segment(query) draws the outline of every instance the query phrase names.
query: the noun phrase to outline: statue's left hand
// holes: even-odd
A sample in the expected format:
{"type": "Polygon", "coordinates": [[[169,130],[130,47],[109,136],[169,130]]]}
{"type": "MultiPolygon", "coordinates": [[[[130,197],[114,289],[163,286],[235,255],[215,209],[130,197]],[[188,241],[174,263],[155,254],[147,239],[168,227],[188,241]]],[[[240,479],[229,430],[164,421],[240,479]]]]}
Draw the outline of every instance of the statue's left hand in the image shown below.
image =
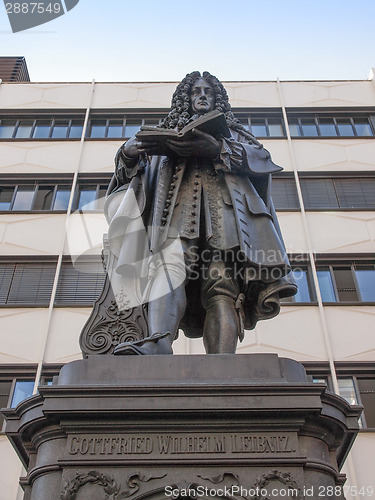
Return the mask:
{"type": "Polygon", "coordinates": [[[211,159],[213,159],[217,157],[220,151],[220,144],[213,136],[197,129],[192,129],[192,134],[191,138],[187,139],[168,140],[166,142],[169,148],[173,151],[180,157],[201,157],[211,159]]]}

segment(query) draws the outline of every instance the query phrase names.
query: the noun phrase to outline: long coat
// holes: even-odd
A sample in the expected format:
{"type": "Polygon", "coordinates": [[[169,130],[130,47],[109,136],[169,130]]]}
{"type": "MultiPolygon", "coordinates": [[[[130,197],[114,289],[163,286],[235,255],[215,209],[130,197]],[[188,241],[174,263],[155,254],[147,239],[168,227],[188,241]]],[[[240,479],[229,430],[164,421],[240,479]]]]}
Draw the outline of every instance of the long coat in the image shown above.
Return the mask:
{"type": "MultiPolygon", "coordinates": [[[[193,238],[199,236],[199,214],[201,209],[206,211],[206,237],[214,248],[225,250],[235,247],[241,256],[242,265],[247,271],[240,287],[245,297],[243,305],[244,327],[253,330],[258,320],[270,318],[278,314],[280,308],[279,298],[294,295],[297,290],[293,277],[270,194],[271,174],[283,169],[273,163],[268,152],[262,148],[247,141],[232,130],[232,139],[223,140],[220,158],[211,164],[211,169],[225,184],[216,195],[225,197],[225,202],[219,205],[220,213],[215,215],[219,219],[231,221],[219,229],[215,226],[206,196],[201,196],[204,177],[199,174],[189,175],[193,167],[197,173],[205,162],[193,162],[189,160],[174,160],[167,157],[155,156],[151,158],[140,157],[137,162],[127,160],[120,149],[116,157],[116,172],[110,184],[105,210],[109,226],[109,239],[112,250],[118,258],[118,270],[124,269],[139,261],[140,249],[139,243],[128,237],[130,233],[136,234],[141,226],[146,228],[147,237],[143,243],[143,255],[152,255],[158,252],[167,239],[171,224],[176,228],[176,212],[178,215],[177,225],[180,238],[193,238]],[[194,206],[193,211],[187,194],[192,193],[191,202],[194,206]],[[193,179],[191,187],[187,179],[193,179]]],[[[199,299],[199,279],[188,283],[186,290],[188,306],[181,326],[187,336],[193,337],[201,336],[205,313],[199,299]]]]}

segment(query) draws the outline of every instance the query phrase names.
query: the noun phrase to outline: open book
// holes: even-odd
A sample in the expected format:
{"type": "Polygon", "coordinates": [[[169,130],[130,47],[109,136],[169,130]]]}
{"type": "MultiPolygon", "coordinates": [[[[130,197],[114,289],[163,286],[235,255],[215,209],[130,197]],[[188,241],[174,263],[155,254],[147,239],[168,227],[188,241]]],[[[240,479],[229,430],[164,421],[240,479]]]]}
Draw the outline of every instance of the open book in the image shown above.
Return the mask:
{"type": "Polygon", "coordinates": [[[221,136],[230,137],[230,132],[224,114],[218,110],[214,110],[201,116],[189,123],[179,132],[173,129],[167,129],[151,126],[142,126],[140,130],[136,135],[139,140],[150,141],[164,144],[167,140],[188,138],[193,129],[198,129],[215,137],[221,136]]]}

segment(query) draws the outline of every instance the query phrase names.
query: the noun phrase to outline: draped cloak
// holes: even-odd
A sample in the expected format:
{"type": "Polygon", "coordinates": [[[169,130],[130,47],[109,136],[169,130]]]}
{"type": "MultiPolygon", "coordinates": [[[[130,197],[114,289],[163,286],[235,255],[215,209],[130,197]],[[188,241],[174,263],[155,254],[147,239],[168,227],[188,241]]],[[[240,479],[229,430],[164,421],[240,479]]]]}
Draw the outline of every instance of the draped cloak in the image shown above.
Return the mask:
{"type": "MultiPolygon", "coordinates": [[[[202,234],[210,247],[222,251],[236,249],[235,255],[240,256],[242,270],[240,288],[244,296],[241,312],[245,329],[253,329],[258,321],[276,316],[280,309],[279,299],[296,294],[297,288],[292,273],[270,194],[272,173],[279,172],[282,168],[273,163],[268,152],[260,146],[253,144],[231,129],[232,138],[222,139],[220,154],[216,160],[180,159],[158,156],[149,157],[142,155],[137,159],[126,159],[121,148],[115,157],[116,171],[108,188],[105,211],[109,227],[108,231],[110,248],[117,258],[117,271],[121,274],[123,269],[128,269],[143,256],[143,269],[138,268],[134,275],[138,287],[146,289],[152,279],[148,267],[152,257],[162,248],[174,227],[181,239],[202,238],[202,234]],[[205,213],[205,225],[200,228],[201,212],[205,213]],[[220,203],[215,203],[215,197],[220,198],[220,203]]],[[[205,313],[200,300],[200,279],[189,281],[186,287],[187,308],[180,326],[188,337],[198,337],[202,335],[205,313]]]]}

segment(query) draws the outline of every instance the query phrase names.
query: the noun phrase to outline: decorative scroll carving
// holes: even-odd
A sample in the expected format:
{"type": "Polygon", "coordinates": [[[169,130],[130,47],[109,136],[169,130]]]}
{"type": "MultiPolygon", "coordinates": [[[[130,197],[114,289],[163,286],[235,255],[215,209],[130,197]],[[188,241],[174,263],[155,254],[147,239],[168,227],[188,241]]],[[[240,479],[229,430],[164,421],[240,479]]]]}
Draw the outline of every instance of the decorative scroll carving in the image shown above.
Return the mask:
{"type": "Polygon", "coordinates": [[[71,481],[66,483],[64,490],[60,497],[63,500],[75,500],[78,492],[81,487],[89,483],[95,484],[103,488],[104,491],[107,495],[108,500],[122,500],[131,496],[137,492],[140,487],[139,482],[147,482],[156,479],[161,479],[167,475],[167,473],[159,475],[148,475],[137,472],[128,475],[126,482],[127,489],[120,492],[120,484],[116,482],[111,474],[105,474],[94,471],[90,471],[89,473],[83,474],[76,473],[76,477],[71,481]]]}
{"type": "Polygon", "coordinates": [[[121,295],[115,298],[114,294],[111,287],[109,278],[114,266],[114,257],[109,249],[107,240],[104,238],[104,249],[102,255],[103,265],[106,271],[106,277],[101,295],[95,302],[93,309],[81,333],[80,340],[80,346],[84,357],[96,354],[111,354],[117,345],[123,342],[140,340],[147,336],[148,328],[146,318],[146,306],[144,305],[132,308],[127,305],[126,291],[122,290],[121,295]]]}
{"type": "Polygon", "coordinates": [[[126,484],[129,488],[119,494],[116,500],[124,499],[130,497],[138,491],[140,487],[139,482],[147,482],[154,479],[160,479],[165,477],[168,474],[166,473],[159,475],[148,475],[137,472],[132,474],[127,477],[126,484]]]}
{"type": "Polygon", "coordinates": [[[115,300],[111,300],[110,305],[104,307],[104,313],[96,318],[95,326],[89,328],[81,339],[81,348],[84,354],[110,354],[119,343],[143,339],[145,330],[147,331],[147,326],[144,309],[140,307],[134,308],[127,308],[120,311],[115,300]]]}
{"type": "Polygon", "coordinates": [[[225,477],[230,477],[234,479],[235,480],[231,483],[237,485],[239,484],[239,480],[238,475],[234,474],[230,472],[225,472],[215,476],[211,476],[211,477],[200,475],[202,474],[197,474],[197,477],[199,477],[205,480],[207,480],[213,483],[214,484],[218,484],[224,481],[225,477]]]}
{"type": "Polygon", "coordinates": [[[97,485],[102,487],[105,493],[107,494],[108,500],[116,500],[119,499],[117,495],[121,486],[116,482],[111,474],[106,474],[100,473],[96,471],[91,471],[86,474],[78,474],[77,472],[76,478],[66,484],[63,492],[60,496],[61,500],[75,500],[78,490],[83,486],[89,483],[97,484],[97,485]]]}
{"type": "MultiPolygon", "coordinates": [[[[272,480],[276,480],[287,487],[291,494],[290,497],[297,500],[301,498],[301,491],[297,483],[291,475],[291,474],[287,472],[282,472],[277,470],[273,470],[269,472],[258,477],[257,478],[254,484],[254,490],[259,491],[264,490],[267,486],[272,480]]],[[[265,497],[261,494],[253,497],[253,500],[265,500],[265,497]]]]}

